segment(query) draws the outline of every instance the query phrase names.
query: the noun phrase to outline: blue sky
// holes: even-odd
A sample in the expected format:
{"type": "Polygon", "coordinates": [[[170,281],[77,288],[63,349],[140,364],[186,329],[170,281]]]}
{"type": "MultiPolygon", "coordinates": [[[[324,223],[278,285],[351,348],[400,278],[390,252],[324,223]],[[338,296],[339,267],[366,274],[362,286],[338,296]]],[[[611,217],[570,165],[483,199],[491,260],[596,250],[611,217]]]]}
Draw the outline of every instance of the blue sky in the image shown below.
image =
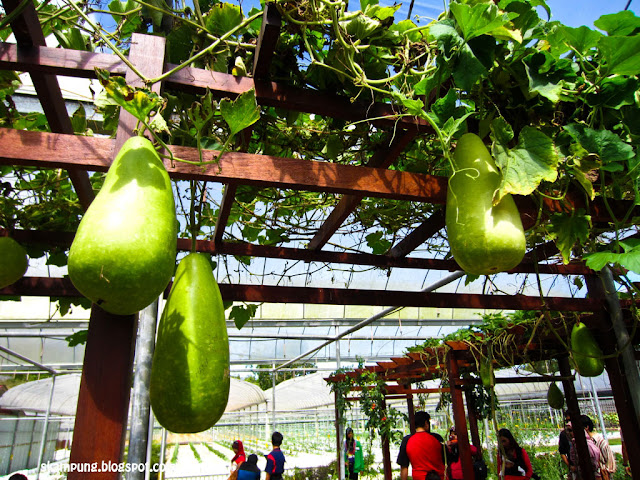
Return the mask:
{"type": "MultiPolygon", "coordinates": [[[[608,14],[615,13],[624,9],[629,0],[609,0],[605,1],[599,0],[547,0],[547,3],[551,9],[552,13],[552,20],[557,20],[569,26],[576,27],[583,25],[593,28],[593,22],[603,15],[608,14]]],[[[632,0],[629,10],[633,11],[636,15],[640,8],[640,0],[632,0]]]]}
{"type": "MultiPolygon", "coordinates": [[[[583,25],[593,28],[593,22],[598,19],[601,15],[615,13],[624,9],[629,0],[546,0],[552,12],[552,20],[557,20],[569,26],[576,27],[583,25]]],[[[427,23],[443,11],[444,5],[443,0],[414,0],[413,16],[418,15],[422,17],[421,23],[427,23]]],[[[404,0],[397,16],[396,21],[406,17],[411,0],[404,0]]],[[[640,10],[640,0],[632,0],[629,10],[636,12],[640,10]]],[[[359,8],[359,0],[350,0],[350,10],[355,10],[359,8]]],[[[381,4],[388,5],[394,4],[394,0],[379,0],[381,4]]],[[[546,19],[546,15],[541,18],[546,19]]]]}

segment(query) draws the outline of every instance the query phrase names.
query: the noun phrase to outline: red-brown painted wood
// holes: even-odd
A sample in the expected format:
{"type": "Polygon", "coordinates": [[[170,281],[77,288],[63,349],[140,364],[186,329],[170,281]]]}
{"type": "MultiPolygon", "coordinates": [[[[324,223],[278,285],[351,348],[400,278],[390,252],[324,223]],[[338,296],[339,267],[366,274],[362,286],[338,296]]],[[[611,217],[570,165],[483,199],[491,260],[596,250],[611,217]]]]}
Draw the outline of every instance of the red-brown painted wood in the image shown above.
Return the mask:
{"type": "MultiPolygon", "coordinates": [[[[354,193],[369,196],[442,203],[446,196],[446,178],[375,168],[351,166],[238,152],[229,152],[222,155],[219,164],[210,164],[203,166],[192,165],[176,161],[172,167],[170,160],[165,160],[165,165],[172,178],[202,180],[226,183],[240,181],[244,184],[317,191],[332,191],[338,193],[354,193]]],[[[89,170],[105,171],[110,166],[114,140],[95,137],[84,137],[46,133],[0,129],[0,163],[35,166],[45,168],[62,168],[75,166],[89,170]]],[[[199,152],[195,148],[172,146],[172,150],[176,157],[190,161],[199,161],[199,152]]],[[[218,155],[217,151],[208,150],[203,153],[204,162],[214,162],[218,155]]]]}
{"type": "MultiPolygon", "coordinates": [[[[397,117],[403,112],[389,104],[383,103],[353,102],[347,97],[342,97],[310,90],[291,87],[274,82],[246,77],[238,77],[228,74],[195,68],[187,67],[169,76],[165,83],[165,87],[196,94],[204,94],[207,89],[219,97],[233,97],[254,89],[259,104],[296,111],[319,114],[352,121],[370,119],[374,123],[395,128],[415,128],[422,132],[432,132],[431,126],[424,120],[416,118],[397,117]]],[[[124,64],[116,57],[84,52],[69,53],[64,49],[40,47],[29,51],[27,55],[20,55],[5,44],[0,44],[0,67],[13,70],[18,69],[29,72],[45,72],[51,74],[88,78],[95,78],[94,67],[106,68],[113,74],[125,75],[126,70],[124,64]]],[[[166,72],[178,65],[166,64],[166,72]]]]}
{"type": "Polygon", "coordinates": [[[253,69],[253,78],[268,78],[270,66],[279,37],[281,25],[281,17],[274,2],[269,2],[265,4],[260,33],[256,47],[253,69]]]}
{"type": "Polygon", "coordinates": [[[217,248],[222,242],[224,231],[227,225],[230,213],[235,199],[236,185],[229,182],[225,187],[219,211],[219,214],[216,223],[213,236],[213,241],[217,248]]]}
{"type": "MultiPolygon", "coordinates": [[[[557,311],[577,311],[581,312],[594,311],[600,305],[596,300],[585,298],[547,297],[544,304],[540,298],[520,295],[495,295],[411,292],[407,291],[369,290],[253,285],[242,284],[219,284],[220,290],[223,298],[227,301],[237,301],[283,303],[299,303],[302,299],[305,303],[318,304],[351,305],[374,305],[383,306],[398,305],[419,307],[501,309],[541,310],[547,308],[557,311]]],[[[81,296],[69,283],[67,279],[55,278],[26,277],[0,290],[0,295],[48,296],[55,292],[60,296],[76,297],[81,296]]]]}
{"type": "Polygon", "coordinates": [[[404,257],[417,248],[434,235],[445,227],[445,220],[444,209],[440,209],[432,214],[430,217],[397,244],[390,249],[387,255],[393,258],[400,258],[404,257]]]}
{"type": "MultiPolygon", "coordinates": [[[[408,257],[394,258],[384,255],[377,255],[365,253],[357,253],[326,251],[311,251],[302,248],[282,247],[251,244],[243,242],[223,242],[216,245],[217,231],[214,231],[214,241],[200,240],[196,241],[196,251],[214,254],[244,256],[329,263],[337,263],[359,265],[368,265],[386,268],[393,267],[418,269],[451,271],[459,268],[453,260],[426,258],[414,258],[408,257]]],[[[566,275],[588,275],[593,272],[580,262],[575,262],[566,265],[560,264],[543,264],[536,266],[532,263],[523,263],[509,272],[513,273],[536,273],[566,275]]],[[[49,245],[70,246],[74,236],[73,232],[56,232],[15,230],[11,234],[16,240],[27,243],[31,242],[44,243],[49,245]]],[[[191,251],[191,239],[178,239],[178,250],[191,251]]],[[[0,235],[7,235],[6,231],[0,229],[0,235]]],[[[228,204],[225,199],[223,206],[228,204]]]]}
{"type": "MultiPolygon", "coordinates": [[[[73,134],[73,129],[56,76],[45,74],[35,74],[30,76],[51,131],[58,133],[73,134]]],[[[28,49],[34,46],[45,46],[45,38],[33,3],[28,3],[19,16],[10,24],[18,45],[17,50],[28,49]]],[[[94,197],[93,190],[87,173],[81,170],[73,168],[67,172],[82,206],[86,210],[94,197]]],[[[16,0],[4,0],[3,5],[7,14],[18,8],[20,2],[16,0]]]]}
{"type": "MultiPolygon", "coordinates": [[[[229,152],[222,155],[219,164],[211,163],[205,166],[193,165],[165,160],[165,165],[172,178],[201,180],[228,183],[232,182],[258,186],[341,193],[442,204],[446,201],[447,178],[385,169],[344,165],[238,152],[229,152]]],[[[105,171],[110,166],[114,139],[75,136],[41,132],[22,131],[0,128],[0,164],[35,166],[45,168],[67,168],[76,167],[88,170],[105,171]]],[[[597,199],[590,205],[593,222],[610,222],[610,216],[602,201],[597,199]]],[[[195,162],[200,161],[198,149],[173,145],[171,149],[176,157],[195,162]]],[[[628,210],[633,205],[629,202],[608,200],[608,204],[614,213],[628,210]]],[[[533,213],[535,209],[530,199],[521,199],[520,210],[522,215],[533,213]]],[[[218,155],[218,151],[208,150],[203,155],[205,162],[214,162],[218,155]]],[[[554,210],[565,208],[558,202],[549,201],[548,207],[554,210]]],[[[579,199],[575,205],[582,204],[579,199]]]]}
{"type": "MultiPolygon", "coordinates": [[[[345,195],[331,212],[327,218],[310,241],[307,248],[310,250],[319,250],[323,247],[361,201],[364,196],[360,195],[345,195]]],[[[415,138],[417,132],[414,128],[402,133],[403,134],[394,135],[386,148],[380,148],[367,163],[367,167],[380,168],[387,168],[394,163],[397,158],[411,141],[415,138]]]]}
{"type": "MultiPolygon", "coordinates": [[[[128,59],[136,68],[139,72],[147,78],[155,78],[159,76],[163,73],[164,65],[164,57],[166,42],[166,38],[158,36],[144,35],[135,33],[132,35],[130,53],[128,59]]],[[[120,109],[118,128],[116,135],[116,139],[113,145],[113,158],[117,154],[124,143],[131,137],[136,135],[134,130],[138,123],[137,119],[123,108],[120,109]]],[[[125,76],[126,81],[128,85],[134,88],[143,88],[145,86],[141,78],[131,70],[128,70],[125,76]]],[[[161,94],[161,84],[157,83],[151,86],[152,91],[158,94],[161,94]]]]}
{"type": "MultiPolygon", "coordinates": [[[[75,420],[73,442],[69,461],[71,466],[76,465],[95,464],[102,469],[102,462],[118,465],[122,460],[123,444],[126,431],[131,383],[134,342],[136,331],[136,315],[120,316],[110,314],[94,305],[92,308],[75,420]]],[[[120,475],[116,472],[91,473],[69,472],[68,480],[79,480],[90,478],[94,480],[117,480],[120,475]]]]}
{"type": "MultiPolygon", "coordinates": [[[[568,411],[572,424],[578,457],[578,464],[582,480],[594,480],[595,476],[591,464],[586,438],[580,420],[580,413],[579,404],[573,381],[563,380],[563,388],[568,411]]],[[[557,357],[560,374],[564,377],[569,377],[571,374],[571,369],[567,355],[562,355],[557,357]]]]}
{"type": "Polygon", "coordinates": [[[458,387],[454,387],[459,377],[459,368],[455,350],[450,350],[447,355],[447,368],[451,393],[452,412],[458,441],[459,453],[462,468],[463,476],[470,479],[474,477],[473,462],[470,449],[466,418],[462,390],[458,387]]]}

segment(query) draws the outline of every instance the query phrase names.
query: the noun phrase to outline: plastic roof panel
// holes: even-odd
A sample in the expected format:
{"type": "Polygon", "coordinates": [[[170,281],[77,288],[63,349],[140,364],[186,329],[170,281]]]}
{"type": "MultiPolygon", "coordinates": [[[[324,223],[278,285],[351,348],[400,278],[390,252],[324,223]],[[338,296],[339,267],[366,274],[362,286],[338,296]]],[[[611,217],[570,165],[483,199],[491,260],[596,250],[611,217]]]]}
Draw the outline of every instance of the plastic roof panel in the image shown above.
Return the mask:
{"type": "MultiPolygon", "coordinates": [[[[30,412],[45,413],[49,402],[52,379],[48,378],[25,383],[12,388],[0,396],[0,408],[4,409],[30,412]]],[[[80,373],[57,376],[55,383],[54,394],[50,414],[75,416],[81,377],[80,373]]],[[[266,400],[263,392],[258,386],[231,377],[231,385],[229,399],[225,412],[228,412],[245,409],[258,405],[265,404],[266,400]]]]}

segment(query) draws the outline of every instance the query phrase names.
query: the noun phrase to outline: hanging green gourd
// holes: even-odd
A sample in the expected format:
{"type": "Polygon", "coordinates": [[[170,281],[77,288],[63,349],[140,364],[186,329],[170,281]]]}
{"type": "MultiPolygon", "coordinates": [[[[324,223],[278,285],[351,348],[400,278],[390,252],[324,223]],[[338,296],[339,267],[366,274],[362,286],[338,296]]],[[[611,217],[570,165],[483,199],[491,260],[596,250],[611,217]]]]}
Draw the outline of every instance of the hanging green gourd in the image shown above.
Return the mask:
{"type": "Polygon", "coordinates": [[[28,258],[25,249],[17,242],[13,238],[7,237],[0,237],[0,288],[3,288],[14,283],[18,280],[23,277],[28,267],[28,258]]]}
{"type": "Polygon", "coordinates": [[[562,409],[564,405],[564,397],[562,392],[555,382],[549,386],[547,397],[547,401],[550,407],[556,409],[562,409]]]}
{"type": "Polygon", "coordinates": [[[487,388],[491,388],[495,386],[495,380],[493,364],[492,353],[490,348],[486,356],[482,356],[479,361],[479,372],[480,376],[483,386],[487,388]]]}
{"type": "Polygon", "coordinates": [[[106,311],[118,315],[134,314],[147,306],[162,293],[170,281],[174,271],[177,241],[177,224],[172,186],[165,167],[150,141],[143,137],[132,137],[125,142],[109,168],[103,186],[82,218],[70,250],[68,262],[69,277],[76,288],[86,297],[106,311]]]}
{"type": "Polygon", "coordinates": [[[573,326],[571,334],[571,344],[572,356],[577,370],[580,375],[587,377],[592,377],[599,376],[604,371],[604,364],[603,353],[589,329],[584,323],[580,322],[573,326]]]}
{"type": "Polygon", "coordinates": [[[223,303],[208,256],[198,253],[191,253],[181,260],[158,327],[157,338],[153,359],[150,383],[150,398],[153,411],[159,423],[168,430],[178,433],[196,433],[206,430],[215,424],[222,415],[227,405],[230,385],[229,349],[223,303]]]}
{"type": "Polygon", "coordinates": [[[446,204],[446,227],[451,253],[460,267],[467,272],[476,275],[487,275],[511,269],[520,263],[525,253],[526,243],[524,232],[519,212],[511,195],[505,195],[497,205],[493,204],[494,195],[500,186],[501,176],[496,164],[480,137],[468,132],[458,140],[453,160],[456,171],[449,181],[446,204]]]}

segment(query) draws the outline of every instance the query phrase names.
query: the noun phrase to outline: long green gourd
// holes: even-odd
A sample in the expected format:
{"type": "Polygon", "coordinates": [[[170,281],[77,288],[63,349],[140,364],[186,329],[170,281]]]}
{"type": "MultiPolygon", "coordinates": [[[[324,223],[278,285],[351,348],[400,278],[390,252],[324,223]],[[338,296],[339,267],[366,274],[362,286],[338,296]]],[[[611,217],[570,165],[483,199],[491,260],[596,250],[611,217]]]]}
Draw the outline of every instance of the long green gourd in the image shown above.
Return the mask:
{"type": "Polygon", "coordinates": [[[127,315],[135,313],[146,307],[161,294],[171,280],[175,267],[177,239],[177,223],[171,182],[162,162],[150,141],[143,137],[132,137],[125,142],[108,170],[103,186],[82,218],[70,250],[68,265],[69,276],[75,287],[84,295],[106,311],[120,315],[127,315]]]}
{"type": "Polygon", "coordinates": [[[159,324],[150,380],[150,397],[153,411],[159,423],[168,430],[178,433],[194,433],[206,430],[215,424],[224,412],[228,401],[230,383],[228,339],[222,299],[208,258],[205,254],[191,253],[181,260],[159,324]]]}
{"type": "Polygon", "coordinates": [[[571,334],[571,346],[573,359],[579,374],[586,377],[592,377],[599,376],[603,371],[605,366],[603,357],[603,353],[592,334],[586,325],[582,322],[574,325],[571,334]]]}
{"type": "Polygon", "coordinates": [[[505,195],[497,205],[493,205],[494,194],[498,190],[501,180],[501,175],[493,159],[481,139],[475,134],[467,133],[461,137],[457,143],[453,159],[456,171],[450,179],[447,195],[445,220],[449,244],[454,259],[463,270],[474,275],[488,275],[511,269],[519,264],[524,256],[526,245],[524,232],[519,212],[511,195],[505,195]]]}

